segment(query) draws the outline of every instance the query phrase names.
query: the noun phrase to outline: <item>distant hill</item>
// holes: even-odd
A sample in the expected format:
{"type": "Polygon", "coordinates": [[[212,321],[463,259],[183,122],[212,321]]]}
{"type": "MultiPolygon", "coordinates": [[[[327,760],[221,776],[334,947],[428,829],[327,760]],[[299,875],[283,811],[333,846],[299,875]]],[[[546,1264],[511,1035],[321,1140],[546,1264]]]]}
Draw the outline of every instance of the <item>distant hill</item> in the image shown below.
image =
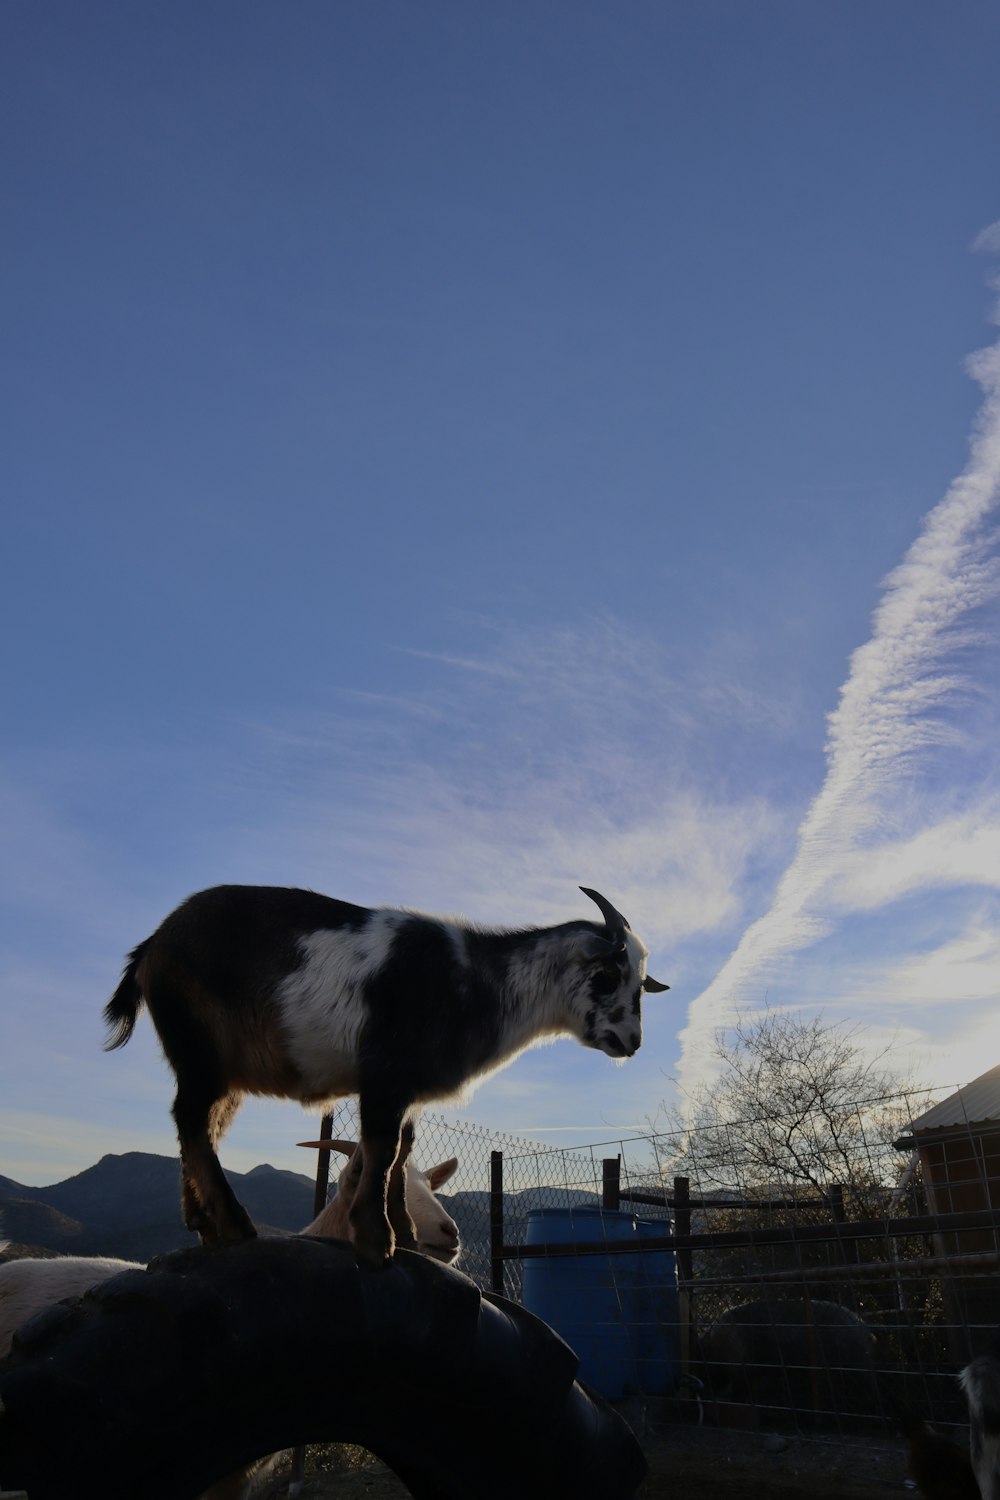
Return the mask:
{"type": "Polygon", "coordinates": [[[95,1165],[62,1182],[36,1192],[46,1203],[102,1232],[114,1232],[163,1215],[172,1208],[176,1218],[179,1192],[179,1163],[174,1159],[147,1153],[131,1152],[120,1155],[106,1155],[95,1165]]]}
{"type": "MultiPolygon", "coordinates": [[[[98,1163],[51,1187],[33,1188],[0,1175],[0,1237],[36,1251],[83,1255],[107,1255],[142,1261],[197,1243],[196,1237],[184,1230],[179,1207],[179,1160],[141,1152],[104,1156],[98,1163]]],[[[308,1176],[262,1164],[245,1174],[227,1172],[228,1179],[259,1230],[301,1230],[313,1217],[314,1181],[308,1176]]],[[[442,1203],[458,1224],[464,1248],[460,1266],[476,1279],[488,1281],[490,1234],[489,1194],[483,1190],[440,1195],[442,1203]]],[[[536,1208],[598,1203],[594,1193],[542,1187],[504,1195],[504,1235],[509,1243],[523,1238],[528,1214],[536,1208]]]]}
{"type": "Polygon", "coordinates": [[[60,1212],[52,1206],[23,1198],[11,1196],[0,1199],[0,1237],[27,1244],[43,1246],[60,1253],[77,1254],[88,1253],[86,1230],[80,1222],[60,1212]]]}
{"type": "MultiPolygon", "coordinates": [[[[106,1155],[97,1164],[57,1184],[42,1188],[30,1187],[0,1175],[0,1236],[26,1245],[63,1253],[116,1256],[146,1261],[157,1255],[197,1243],[196,1237],[185,1230],[180,1216],[178,1159],[131,1151],[121,1155],[106,1155]]],[[[312,1219],[314,1184],[310,1177],[264,1165],[246,1174],[226,1173],[233,1187],[257,1225],[296,1232],[312,1219]]]]}

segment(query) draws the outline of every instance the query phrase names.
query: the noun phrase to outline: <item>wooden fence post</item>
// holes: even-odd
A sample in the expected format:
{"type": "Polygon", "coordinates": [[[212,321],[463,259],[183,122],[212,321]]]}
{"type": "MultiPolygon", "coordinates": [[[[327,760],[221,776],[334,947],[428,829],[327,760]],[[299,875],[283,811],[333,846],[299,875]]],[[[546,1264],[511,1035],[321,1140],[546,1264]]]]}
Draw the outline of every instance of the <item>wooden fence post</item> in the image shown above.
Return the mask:
{"type": "Polygon", "coordinates": [[[620,1169],[621,1159],[620,1154],[612,1158],[606,1158],[602,1160],[602,1208],[609,1210],[618,1210],[620,1206],[620,1169]]]}
{"type": "MultiPolygon", "coordinates": [[[[691,1236],[690,1184],[687,1177],[677,1176],[673,1181],[674,1221],[674,1234],[678,1236],[691,1236]]],[[[678,1270],[682,1280],[689,1281],[693,1279],[693,1263],[691,1248],[682,1248],[677,1250],[678,1270]]]]}
{"type": "MultiPolygon", "coordinates": [[[[321,1148],[318,1152],[313,1211],[314,1218],[320,1214],[326,1204],[329,1183],[330,1161],[330,1151],[321,1148]]],[[[332,1111],[321,1116],[320,1139],[327,1141],[332,1139],[333,1115],[332,1111]]]]}
{"type": "MultiPolygon", "coordinates": [[[[833,1184],[830,1189],[831,1209],[834,1222],[839,1225],[847,1222],[847,1215],[844,1202],[844,1187],[839,1184],[833,1184]]],[[[858,1246],[855,1240],[847,1239],[839,1242],[838,1247],[845,1262],[849,1264],[858,1264],[858,1246]]]]}
{"type": "MultiPolygon", "coordinates": [[[[692,1300],[691,1283],[693,1271],[693,1256],[690,1248],[679,1248],[676,1252],[679,1279],[678,1296],[678,1322],[680,1363],[682,1376],[687,1376],[690,1371],[692,1355],[692,1300]]],[[[690,1185],[688,1177],[677,1176],[673,1180],[673,1194],[674,1214],[673,1233],[678,1236],[691,1234],[690,1185]]]]}
{"type": "Polygon", "coordinates": [[[504,1295],[504,1264],[502,1253],[504,1242],[503,1203],[503,1152],[492,1149],[490,1157],[490,1235],[491,1257],[491,1286],[493,1293],[504,1295]]]}

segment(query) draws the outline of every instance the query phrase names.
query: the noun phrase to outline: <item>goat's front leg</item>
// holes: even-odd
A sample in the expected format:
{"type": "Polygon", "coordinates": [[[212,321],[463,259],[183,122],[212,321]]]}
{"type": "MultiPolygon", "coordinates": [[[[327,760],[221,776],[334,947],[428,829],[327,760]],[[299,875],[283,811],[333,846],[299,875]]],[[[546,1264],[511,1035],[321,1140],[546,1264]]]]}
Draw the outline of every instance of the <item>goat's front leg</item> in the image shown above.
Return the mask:
{"type": "MultiPolygon", "coordinates": [[[[358,1258],[379,1267],[390,1259],[395,1250],[395,1236],[388,1212],[389,1182],[395,1162],[400,1153],[401,1135],[405,1106],[395,1107],[380,1102],[372,1104],[362,1089],[360,1102],[362,1171],[357,1193],[349,1212],[355,1248],[358,1258]]],[[[393,1198],[399,1189],[393,1186],[393,1198]]]]}
{"type": "Polygon", "coordinates": [[[406,1163],[412,1152],[415,1130],[412,1121],[407,1121],[402,1125],[398,1152],[390,1170],[387,1184],[386,1205],[387,1218],[395,1237],[396,1248],[415,1249],[417,1244],[415,1228],[407,1207],[405,1194],[406,1174],[406,1163]]]}

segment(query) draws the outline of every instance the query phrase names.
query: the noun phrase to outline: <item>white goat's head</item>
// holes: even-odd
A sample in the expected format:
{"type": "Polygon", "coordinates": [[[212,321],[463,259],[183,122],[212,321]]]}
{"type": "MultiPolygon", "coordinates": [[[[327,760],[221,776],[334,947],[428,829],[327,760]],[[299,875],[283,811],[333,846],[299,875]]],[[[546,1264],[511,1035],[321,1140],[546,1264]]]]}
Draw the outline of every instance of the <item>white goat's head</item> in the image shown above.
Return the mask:
{"type": "MultiPolygon", "coordinates": [[[[435,1193],[457,1170],[458,1160],[455,1156],[425,1171],[418,1167],[411,1157],[407,1157],[404,1166],[404,1185],[406,1206],[415,1228],[418,1251],[449,1265],[457,1260],[461,1247],[458,1227],[437,1198],[435,1193]]],[[[356,1194],[363,1165],[359,1143],[343,1140],[304,1142],[300,1144],[339,1152],[349,1157],[338,1178],[336,1196],[321,1217],[326,1221],[322,1232],[348,1236],[348,1212],[356,1194]],[[331,1209],[336,1216],[332,1228],[329,1221],[331,1209]]]]}
{"type": "Polygon", "coordinates": [[[435,1195],[437,1191],[454,1173],[458,1166],[458,1158],[452,1157],[426,1171],[422,1170],[409,1158],[405,1165],[405,1199],[416,1229],[418,1251],[450,1265],[460,1254],[460,1239],[458,1227],[435,1195]]]}

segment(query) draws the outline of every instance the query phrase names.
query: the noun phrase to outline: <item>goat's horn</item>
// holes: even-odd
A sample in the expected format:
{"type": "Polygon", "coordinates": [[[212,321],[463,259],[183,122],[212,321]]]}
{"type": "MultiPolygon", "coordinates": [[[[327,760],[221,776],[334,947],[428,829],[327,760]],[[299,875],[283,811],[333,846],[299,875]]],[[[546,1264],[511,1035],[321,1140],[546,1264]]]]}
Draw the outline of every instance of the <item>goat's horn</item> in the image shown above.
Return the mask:
{"type": "Polygon", "coordinates": [[[670,986],[662,983],[656,980],[647,974],[644,979],[642,987],[645,992],[653,993],[669,991],[670,986]]]}
{"type": "Polygon", "coordinates": [[[603,915],[608,929],[609,936],[618,942],[622,942],[623,930],[629,927],[629,923],[619,911],[605,898],[598,892],[592,889],[580,886],[581,891],[597,904],[603,915]]]}
{"type": "Polygon", "coordinates": [[[345,1140],[330,1140],[324,1139],[295,1143],[299,1146],[316,1149],[335,1150],[347,1155],[353,1155],[359,1143],[345,1140]]]}

